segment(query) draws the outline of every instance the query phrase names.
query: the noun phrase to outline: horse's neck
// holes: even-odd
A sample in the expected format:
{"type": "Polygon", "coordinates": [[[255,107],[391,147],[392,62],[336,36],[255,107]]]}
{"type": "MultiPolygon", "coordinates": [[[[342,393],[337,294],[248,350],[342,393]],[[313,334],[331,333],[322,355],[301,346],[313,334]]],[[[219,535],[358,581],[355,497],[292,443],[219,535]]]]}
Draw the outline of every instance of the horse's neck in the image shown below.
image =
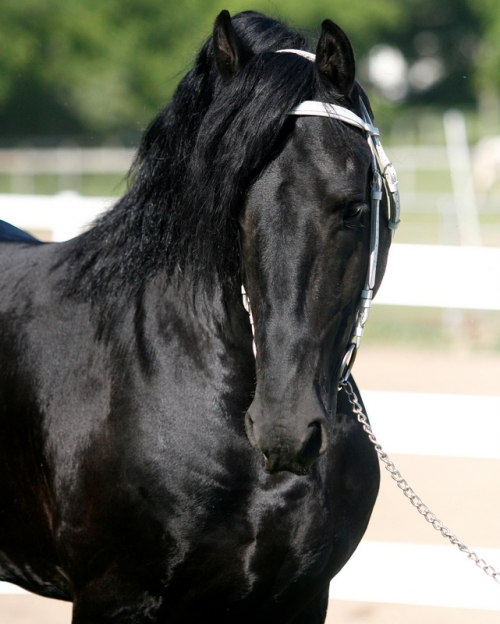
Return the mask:
{"type": "Polygon", "coordinates": [[[236,296],[229,300],[223,293],[222,287],[207,288],[201,283],[194,287],[192,281],[180,276],[167,286],[165,280],[157,278],[146,288],[141,304],[154,322],[160,333],[172,335],[182,330],[190,339],[207,345],[206,349],[227,350],[240,350],[243,358],[250,358],[253,362],[252,345],[252,338],[248,315],[244,309],[240,298],[236,296]]]}
{"type": "Polygon", "coordinates": [[[178,395],[180,387],[186,389],[177,400],[180,406],[186,401],[186,409],[191,409],[193,387],[197,393],[204,389],[198,400],[199,409],[205,414],[205,418],[234,418],[241,426],[240,434],[244,435],[242,414],[246,412],[255,388],[255,362],[252,350],[252,336],[247,313],[237,300],[231,306],[217,290],[211,292],[199,287],[194,293],[187,283],[179,283],[165,287],[160,280],[155,280],[146,291],[142,303],[144,313],[136,308],[134,312],[134,351],[141,366],[150,358],[153,375],[160,382],[160,392],[165,392],[165,387],[176,388],[174,395],[178,395]]]}

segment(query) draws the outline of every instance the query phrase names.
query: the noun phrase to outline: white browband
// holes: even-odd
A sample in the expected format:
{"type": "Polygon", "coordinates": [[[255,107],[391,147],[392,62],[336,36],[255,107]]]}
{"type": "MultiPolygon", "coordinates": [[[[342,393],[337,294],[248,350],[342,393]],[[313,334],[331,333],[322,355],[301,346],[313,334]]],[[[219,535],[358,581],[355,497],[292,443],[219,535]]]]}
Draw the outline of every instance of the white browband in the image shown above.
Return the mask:
{"type": "MultiPolygon", "coordinates": [[[[367,109],[360,97],[360,106],[363,119],[348,109],[337,105],[315,101],[305,101],[290,110],[289,114],[296,116],[318,116],[336,119],[362,130],[366,135],[366,139],[371,152],[373,177],[371,185],[371,226],[369,263],[364,288],[362,292],[355,325],[341,365],[339,386],[345,385],[350,374],[359,347],[365,324],[368,318],[375,286],[379,241],[380,202],[382,198],[384,182],[389,201],[389,220],[388,225],[393,234],[400,222],[400,205],[397,175],[394,167],[387,157],[379,139],[379,131],[373,124],[367,109]]],[[[249,299],[242,285],[243,301],[245,308],[249,314],[254,338],[253,349],[256,356],[254,323],[249,299]]],[[[314,62],[316,57],[313,53],[292,49],[284,49],[277,52],[295,54],[314,62]]]]}
{"type": "Polygon", "coordinates": [[[372,122],[367,123],[353,112],[348,109],[337,105],[325,103],[317,101],[305,101],[292,109],[288,114],[300,116],[319,116],[337,119],[359,128],[373,136],[379,136],[379,132],[377,128],[370,123],[372,122]]]}
{"type": "Polygon", "coordinates": [[[303,57],[315,63],[316,55],[312,53],[306,51],[291,49],[283,49],[276,52],[281,53],[290,53],[298,55],[303,57]]]}

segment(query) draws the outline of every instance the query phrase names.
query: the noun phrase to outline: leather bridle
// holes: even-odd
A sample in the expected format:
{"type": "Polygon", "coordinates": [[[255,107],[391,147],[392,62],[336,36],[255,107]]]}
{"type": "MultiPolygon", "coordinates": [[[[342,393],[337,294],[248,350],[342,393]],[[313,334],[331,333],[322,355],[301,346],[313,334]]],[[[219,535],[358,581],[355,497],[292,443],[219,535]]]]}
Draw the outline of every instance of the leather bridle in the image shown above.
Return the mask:
{"type": "MultiPolygon", "coordinates": [[[[364,132],[371,154],[373,178],[371,184],[371,216],[370,249],[368,269],[354,328],[341,364],[339,383],[339,387],[344,386],[348,379],[359,348],[365,325],[369,315],[375,286],[379,245],[380,218],[379,209],[384,185],[388,197],[389,209],[388,227],[392,230],[393,235],[400,222],[400,204],[397,175],[394,167],[388,158],[381,144],[379,131],[373,124],[363,100],[360,98],[362,118],[350,110],[337,105],[316,101],[305,101],[290,110],[289,115],[298,116],[318,116],[336,119],[360,129],[364,132]]],[[[249,314],[254,338],[253,345],[254,355],[256,355],[254,324],[249,298],[242,284],[243,305],[249,314]]],[[[281,53],[293,53],[304,57],[311,61],[315,62],[315,55],[301,50],[286,49],[277,51],[281,53]]]]}

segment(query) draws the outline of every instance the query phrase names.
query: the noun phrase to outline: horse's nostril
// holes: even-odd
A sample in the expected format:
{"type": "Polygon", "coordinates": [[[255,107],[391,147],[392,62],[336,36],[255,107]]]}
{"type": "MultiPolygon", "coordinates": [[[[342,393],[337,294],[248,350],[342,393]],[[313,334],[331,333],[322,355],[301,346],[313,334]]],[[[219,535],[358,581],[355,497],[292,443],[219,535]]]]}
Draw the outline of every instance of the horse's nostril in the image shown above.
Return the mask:
{"type": "Polygon", "coordinates": [[[319,457],[322,452],[323,442],[323,437],[321,424],[318,422],[314,422],[309,425],[308,429],[310,430],[309,436],[302,448],[302,455],[305,460],[313,460],[319,457]]]}

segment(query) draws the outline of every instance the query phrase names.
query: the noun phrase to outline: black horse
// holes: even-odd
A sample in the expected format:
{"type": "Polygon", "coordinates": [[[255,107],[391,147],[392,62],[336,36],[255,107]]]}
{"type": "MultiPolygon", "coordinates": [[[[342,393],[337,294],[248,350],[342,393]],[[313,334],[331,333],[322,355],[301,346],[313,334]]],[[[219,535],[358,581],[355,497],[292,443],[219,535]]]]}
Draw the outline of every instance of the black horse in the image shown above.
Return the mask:
{"type": "MultiPolygon", "coordinates": [[[[330,580],[352,555],[364,532],[378,491],[379,471],[375,452],[354,416],[344,391],[337,392],[340,364],[354,324],[365,278],[369,252],[371,156],[363,133],[336,120],[288,115],[294,106],[307,99],[339,104],[361,115],[359,97],[369,104],[354,76],[354,58],[347,36],[329,20],[324,22],[314,61],[279,49],[311,50],[305,38],[278,22],[251,11],[231,17],[224,11],[173,99],[145,133],[134,168],[129,192],[85,234],[62,244],[42,244],[5,225],[0,252],[0,577],[41,595],[74,602],[73,624],[213,622],[228,623],[318,624],[324,621],[330,580]],[[257,359],[253,355],[251,326],[240,296],[244,283],[255,316],[257,359]]],[[[383,274],[390,238],[383,202],[379,278],[383,274]]]]}

